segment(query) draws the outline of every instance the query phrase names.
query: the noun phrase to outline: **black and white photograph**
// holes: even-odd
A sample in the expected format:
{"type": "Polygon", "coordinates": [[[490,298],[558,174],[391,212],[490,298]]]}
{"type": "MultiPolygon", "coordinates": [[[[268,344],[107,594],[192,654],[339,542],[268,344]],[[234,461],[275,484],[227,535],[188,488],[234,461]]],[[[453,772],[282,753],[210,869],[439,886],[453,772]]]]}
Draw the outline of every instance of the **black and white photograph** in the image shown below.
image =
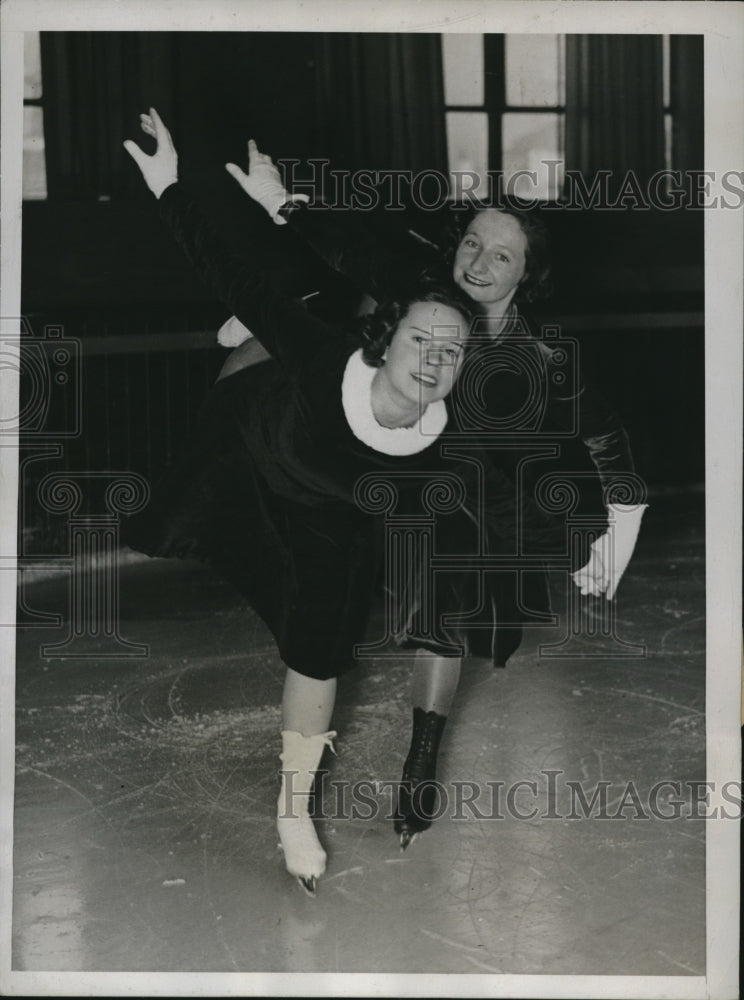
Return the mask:
{"type": "Polygon", "coordinates": [[[744,15],[737,3],[401,2],[185,2],[10,0],[2,6],[1,472],[2,820],[0,987],[4,995],[465,996],[734,998],[738,993],[741,778],[741,439],[744,15]]]}

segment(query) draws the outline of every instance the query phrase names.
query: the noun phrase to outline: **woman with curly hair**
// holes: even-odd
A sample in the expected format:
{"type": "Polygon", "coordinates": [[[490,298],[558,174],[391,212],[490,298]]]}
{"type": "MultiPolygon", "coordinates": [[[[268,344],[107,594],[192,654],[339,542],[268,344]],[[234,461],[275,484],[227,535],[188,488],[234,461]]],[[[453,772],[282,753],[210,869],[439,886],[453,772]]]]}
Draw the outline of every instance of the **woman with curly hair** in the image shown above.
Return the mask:
{"type": "MultiPolygon", "coordinates": [[[[447,398],[460,370],[469,332],[469,305],[455,286],[425,284],[378,308],[355,337],[310,315],[301,303],[278,292],[257,264],[228,250],[178,182],[177,154],[169,133],[152,108],[144,130],[155,136],[157,148],[151,157],[130,140],[124,143],[159,202],[161,216],[201,276],[270,352],[273,361],[219,380],[209,397],[187,457],[156,491],[148,509],[130,520],[124,537],[130,546],[154,556],[204,557],[237,586],[273,632],[286,672],[282,707],[283,771],[276,823],[288,870],[311,893],[327,862],[308,811],[309,794],[324,749],[336,734],[329,729],[339,675],[354,663],[354,646],[361,641],[384,553],[381,519],[358,503],[359,482],[394,483],[406,504],[416,504],[425,484],[462,482],[469,466],[449,456],[443,444],[451,429],[447,398]]],[[[422,648],[422,657],[443,648],[456,657],[457,645],[434,642],[423,618],[441,603],[448,612],[462,604],[462,574],[443,574],[426,609],[406,602],[412,594],[399,594],[406,644],[422,648]]],[[[508,503],[509,487],[505,482],[501,495],[508,503]]]]}
{"type": "MultiPolygon", "coordinates": [[[[384,301],[426,274],[441,280],[452,280],[467,297],[476,316],[467,365],[454,390],[451,405],[462,429],[483,443],[490,469],[510,473],[516,489],[530,496],[535,488],[536,463],[528,461],[530,444],[556,432],[563,443],[572,437],[581,440],[597,472],[607,516],[607,529],[574,564],[573,581],[583,595],[613,597],[634,549],[645,507],[642,488],[629,497],[627,485],[634,468],[628,437],[618,417],[574,367],[566,375],[565,349],[532,334],[524,306],[546,295],[550,287],[549,239],[545,226],[534,214],[509,201],[494,207],[457,206],[442,248],[418,237],[402,243],[384,243],[360,223],[355,213],[306,206],[307,196],[288,193],[270,157],[261,153],[252,139],[248,144],[249,174],[232,163],[225,167],[247,193],[266,209],[276,224],[288,224],[324,259],[375,301],[384,301]]],[[[413,676],[413,732],[403,774],[396,827],[404,847],[416,833],[430,827],[435,801],[433,789],[438,749],[460,675],[461,660],[448,656],[439,657],[428,652],[417,653],[413,676]]],[[[513,617],[494,607],[492,632],[470,631],[468,653],[489,656],[498,667],[518,648],[527,615],[513,617]]],[[[523,591],[516,601],[538,612],[550,610],[546,573],[512,573],[514,589],[523,591]]],[[[260,361],[266,355],[241,326],[229,320],[224,329],[237,347],[226,363],[233,369],[260,361]]]]}

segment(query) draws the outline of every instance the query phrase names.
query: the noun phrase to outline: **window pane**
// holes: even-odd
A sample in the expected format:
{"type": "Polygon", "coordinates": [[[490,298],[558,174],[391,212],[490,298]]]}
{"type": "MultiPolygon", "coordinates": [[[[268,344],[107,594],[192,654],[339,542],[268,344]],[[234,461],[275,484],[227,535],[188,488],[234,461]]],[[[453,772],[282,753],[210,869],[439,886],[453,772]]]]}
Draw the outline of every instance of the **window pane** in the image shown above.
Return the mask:
{"type": "Polygon", "coordinates": [[[476,197],[486,198],[488,194],[487,172],[488,168],[488,115],[481,112],[447,112],[446,117],[446,127],[449,169],[451,174],[452,194],[456,199],[469,192],[476,197]],[[476,172],[478,176],[474,183],[470,178],[462,177],[458,179],[453,174],[460,171],[476,172]]]}
{"type": "Polygon", "coordinates": [[[662,61],[663,83],[663,105],[665,109],[670,107],[670,35],[662,35],[662,61]]]}
{"type": "Polygon", "coordinates": [[[523,106],[552,107],[564,104],[563,87],[563,56],[564,38],[560,35],[535,34],[531,35],[505,35],[505,65],[506,105],[523,106]]]}
{"type": "Polygon", "coordinates": [[[47,194],[43,126],[43,115],[42,108],[37,106],[25,106],[24,112],[23,164],[22,181],[22,198],[27,199],[45,199],[47,194]]]}
{"type": "Polygon", "coordinates": [[[563,173],[563,115],[544,113],[506,113],[502,121],[503,167],[506,190],[521,198],[557,199],[562,189],[563,173]],[[536,176],[521,176],[510,183],[510,179],[519,171],[532,171],[536,176]]]}
{"type": "Polygon", "coordinates": [[[471,105],[482,106],[484,102],[484,53],[483,36],[479,34],[443,34],[442,39],[442,49],[444,84],[444,97],[446,105],[471,105]]]}
{"type": "Polygon", "coordinates": [[[24,32],[24,99],[39,99],[42,95],[42,89],[39,32],[24,32]]]}

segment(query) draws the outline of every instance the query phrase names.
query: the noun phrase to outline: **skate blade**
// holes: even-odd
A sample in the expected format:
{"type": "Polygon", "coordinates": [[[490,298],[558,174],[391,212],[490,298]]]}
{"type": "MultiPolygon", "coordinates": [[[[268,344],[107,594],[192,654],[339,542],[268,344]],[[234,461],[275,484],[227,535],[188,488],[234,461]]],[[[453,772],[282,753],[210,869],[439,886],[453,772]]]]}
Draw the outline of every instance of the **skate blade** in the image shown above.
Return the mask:
{"type": "Polygon", "coordinates": [[[316,881],[315,876],[311,876],[307,877],[297,876],[297,881],[300,886],[310,898],[315,898],[316,894],[316,881]]]}
{"type": "Polygon", "coordinates": [[[414,842],[418,835],[417,832],[405,829],[400,832],[400,845],[401,853],[405,852],[408,847],[414,842]]]}
{"type": "MultiPolygon", "coordinates": [[[[306,894],[314,898],[316,895],[316,875],[304,876],[296,875],[290,871],[289,874],[296,878],[297,882],[306,894]]],[[[284,853],[283,845],[279,842],[277,846],[280,851],[284,853]]]]}

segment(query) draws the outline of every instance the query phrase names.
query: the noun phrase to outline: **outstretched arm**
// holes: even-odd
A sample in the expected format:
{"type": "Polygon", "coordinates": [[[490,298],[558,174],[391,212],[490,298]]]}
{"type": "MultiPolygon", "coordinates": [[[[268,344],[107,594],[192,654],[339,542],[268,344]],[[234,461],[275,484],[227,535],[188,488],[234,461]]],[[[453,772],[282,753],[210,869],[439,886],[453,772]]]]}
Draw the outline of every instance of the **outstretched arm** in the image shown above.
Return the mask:
{"type": "Polygon", "coordinates": [[[411,237],[410,245],[404,248],[391,246],[376,238],[361,221],[359,214],[348,209],[339,210],[314,206],[310,208],[300,203],[310,201],[305,194],[293,195],[286,190],[278,170],[269,156],[261,152],[253,140],[248,141],[249,171],[247,175],[237,164],[229,163],[225,167],[247,194],[263,206],[277,224],[288,223],[330,267],[349,278],[360,290],[379,302],[393,299],[408,291],[426,267],[434,263],[435,253],[429,257],[411,237]]]}
{"type": "Polygon", "coordinates": [[[143,116],[143,130],[155,137],[156,153],[149,155],[130,139],[123,144],[139,167],[148,186],[159,200],[161,215],[171,228],[177,241],[209,287],[255,335],[274,357],[292,366],[305,364],[317,356],[319,348],[328,342],[328,326],[308,314],[299,301],[280,293],[271,274],[246,261],[226,246],[178,183],[178,157],[170,134],[155,110],[150,108],[150,116],[143,116]]]}

